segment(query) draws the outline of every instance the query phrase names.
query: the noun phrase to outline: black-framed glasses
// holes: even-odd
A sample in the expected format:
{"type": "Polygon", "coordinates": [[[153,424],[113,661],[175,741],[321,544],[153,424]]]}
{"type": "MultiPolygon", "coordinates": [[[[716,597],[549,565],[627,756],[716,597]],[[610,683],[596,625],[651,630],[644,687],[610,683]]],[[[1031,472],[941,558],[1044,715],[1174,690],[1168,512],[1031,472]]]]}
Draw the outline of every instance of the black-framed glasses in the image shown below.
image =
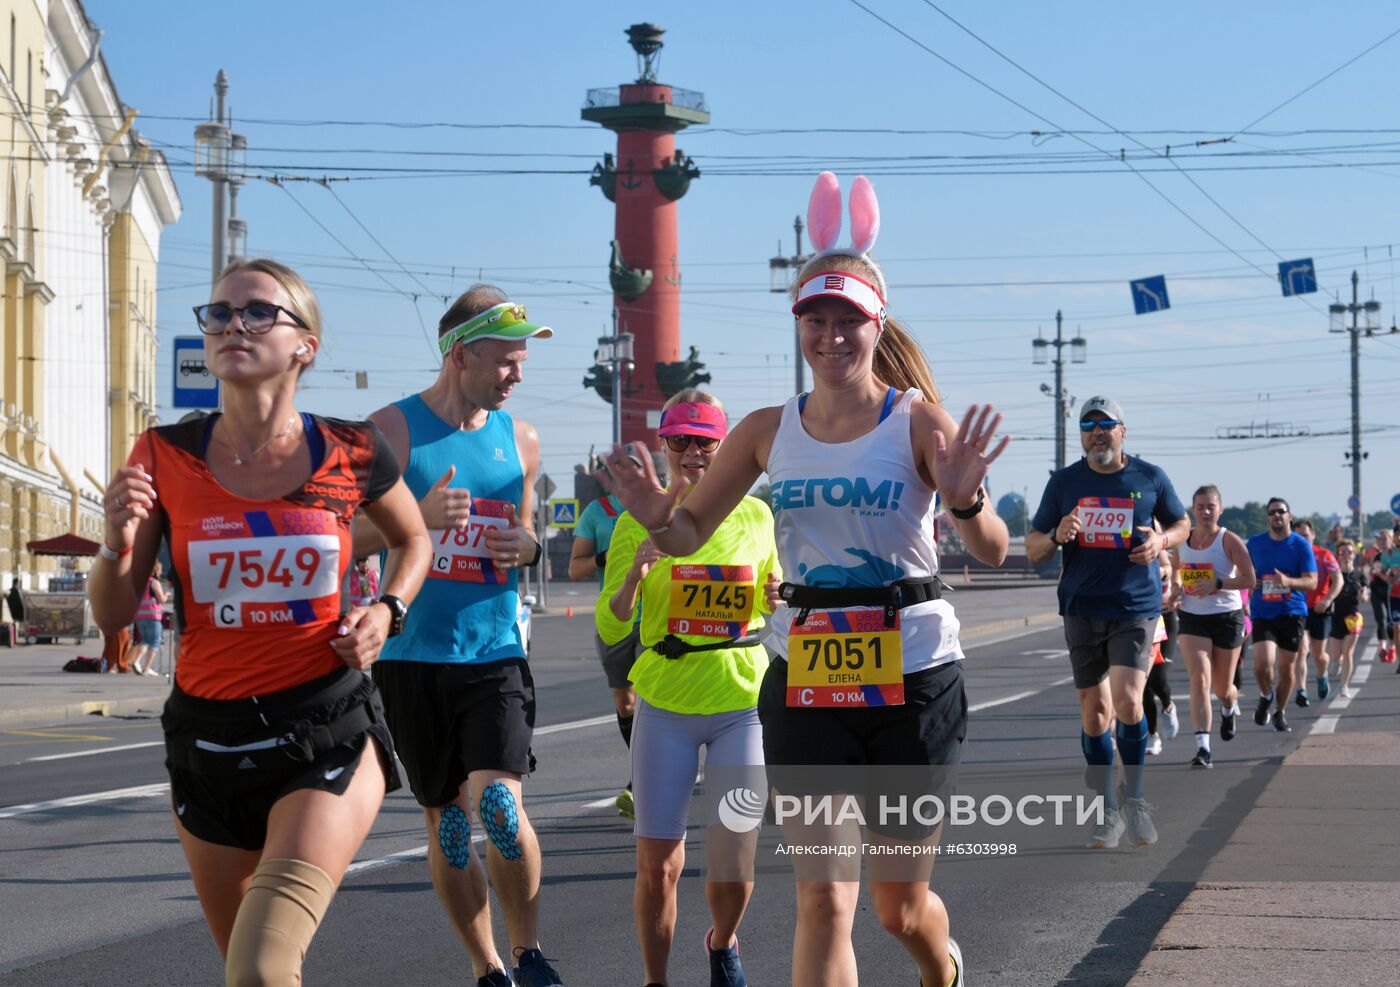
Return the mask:
{"type": "Polygon", "coordinates": [[[1102,419],[1100,420],[1080,421],[1079,426],[1080,430],[1085,433],[1091,433],[1096,429],[1101,428],[1105,431],[1110,431],[1123,423],[1121,421],[1110,419],[1102,419]]]}
{"type": "Polygon", "coordinates": [[[252,302],[239,308],[223,303],[210,303],[194,307],[193,311],[201,331],[206,334],[215,335],[225,333],[234,315],[238,315],[247,333],[262,334],[268,332],[277,322],[279,313],[283,313],[300,328],[309,330],[309,326],[295,313],[279,305],[265,302],[252,302]]]}
{"type": "Polygon", "coordinates": [[[692,441],[701,452],[710,452],[716,448],[720,440],[714,437],[705,437],[694,435],[673,435],[665,437],[665,442],[671,451],[679,454],[686,451],[692,441]]]}
{"type": "Polygon", "coordinates": [[[1277,509],[1271,509],[1266,512],[1270,516],[1283,516],[1289,513],[1288,509],[1284,508],[1277,509]]]}

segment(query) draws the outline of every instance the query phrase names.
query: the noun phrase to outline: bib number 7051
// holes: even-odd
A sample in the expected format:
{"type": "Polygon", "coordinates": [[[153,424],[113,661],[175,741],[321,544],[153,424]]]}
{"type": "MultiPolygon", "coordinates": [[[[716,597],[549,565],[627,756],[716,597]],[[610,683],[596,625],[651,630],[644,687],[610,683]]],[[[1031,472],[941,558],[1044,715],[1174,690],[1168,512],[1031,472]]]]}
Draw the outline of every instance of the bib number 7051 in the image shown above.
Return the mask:
{"type": "Polygon", "coordinates": [[[788,637],[787,705],[802,707],[856,707],[900,705],[904,702],[902,639],[898,615],[892,627],[886,627],[884,609],[860,610],[811,611],[803,623],[792,623],[788,637]]]}

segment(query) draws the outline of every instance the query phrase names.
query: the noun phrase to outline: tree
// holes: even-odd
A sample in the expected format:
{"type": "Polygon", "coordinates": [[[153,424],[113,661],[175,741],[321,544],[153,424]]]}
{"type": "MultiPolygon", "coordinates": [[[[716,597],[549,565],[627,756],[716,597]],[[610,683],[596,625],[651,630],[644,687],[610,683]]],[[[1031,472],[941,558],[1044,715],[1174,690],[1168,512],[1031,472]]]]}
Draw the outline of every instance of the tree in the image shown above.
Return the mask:
{"type": "Polygon", "coordinates": [[[1246,539],[1255,534],[1267,530],[1267,517],[1266,504],[1250,500],[1242,507],[1225,507],[1221,514],[1219,525],[1246,539]]]}

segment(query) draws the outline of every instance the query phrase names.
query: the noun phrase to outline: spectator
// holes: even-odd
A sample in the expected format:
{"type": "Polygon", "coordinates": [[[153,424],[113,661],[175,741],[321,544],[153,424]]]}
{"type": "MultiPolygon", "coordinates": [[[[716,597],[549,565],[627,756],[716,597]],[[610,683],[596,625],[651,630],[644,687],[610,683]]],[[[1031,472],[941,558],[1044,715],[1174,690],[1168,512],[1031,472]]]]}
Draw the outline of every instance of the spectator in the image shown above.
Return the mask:
{"type": "Polygon", "coordinates": [[[163,606],[168,598],[161,582],[162,563],[157,560],[148,581],[145,593],[137,608],[134,623],[136,646],[132,654],[131,668],[137,674],[158,675],[155,666],[161,643],[163,606]]]}
{"type": "Polygon", "coordinates": [[[25,620],[25,606],[17,577],[12,583],[6,598],[12,622],[18,625],[23,625],[25,620]]]}
{"type": "Polygon", "coordinates": [[[379,599],[379,582],[378,573],[369,569],[367,556],[355,559],[355,566],[349,574],[350,593],[352,605],[356,607],[368,607],[379,599]]]}

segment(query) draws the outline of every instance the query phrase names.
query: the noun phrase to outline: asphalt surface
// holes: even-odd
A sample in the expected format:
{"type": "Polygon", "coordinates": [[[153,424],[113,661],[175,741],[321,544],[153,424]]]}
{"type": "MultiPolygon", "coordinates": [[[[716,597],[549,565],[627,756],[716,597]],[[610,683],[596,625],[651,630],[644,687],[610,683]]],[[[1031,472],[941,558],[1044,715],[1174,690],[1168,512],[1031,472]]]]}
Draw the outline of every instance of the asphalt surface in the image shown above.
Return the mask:
{"type": "MultiPolygon", "coordinates": [[[[105,718],[88,723],[0,730],[0,985],[223,983],[222,966],[198,910],[170,819],[158,723],[151,717],[105,718]]],[[[1101,854],[1077,879],[1034,880],[1033,868],[1014,880],[980,881],[975,865],[935,871],[934,886],[945,897],[973,985],[1125,984],[1193,884],[1155,879],[1158,872],[1180,875],[1200,866],[1250,807],[1253,787],[1228,771],[1193,772],[1186,766],[1192,753],[1185,672],[1179,663],[1170,670],[1183,730],[1150,765],[1149,783],[1163,840],[1154,848],[1101,854]],[[1200,842],[1201,832],[1216,832],[1217,842],[1200,842]],[[1190,797],[1214,785],[1213,798],[1190,797]]],[[[641,983],[641,970],[630,916],[634,863],[630,826],[611,809],[611,799],[627,777],[627,756],[611,715],[611,700],[592,652],[590,619],[537,618],[532,660],[539,695],[538,773],[527,782],[526,805],[545,851],[540,940],[569,985],[641,983]]],[[[433,893],[423,860],[427,838],[410,795],[393,793],[313,943],[305,970],[306,983],[470,983],[470,966],[433,893]]],[[[1059,628],[1008,630],[968,649],[967,691],[972,710],[964,759],[973,764],[1004,765],[1026,772],[1075,771],[1081,764],[1076,701],[1059,628]]],[[[740,933],[745,970],[755,985],[788,983],[794,909],[791,871],[761,854],[757,889],[740,933]]],[[[703,895],[704,829],[692,812],[670,983],[683,986],[709,982],[702,942],[708,921],[703,895]]],[[[1217,764],[1245,766],[1275,764],[1293,750],[1329,709],[1292,710],[1293,734],[1255,728],[1249,716],[1255,691],[1246,681],[1240,736],[1230,745],[1215,741],[1217,764]]],[[[862,983],[914,983],[914,966],[876,919],[864,893],[854,933],[862,983]]],[[[1372,681],[1323,728],[1335,731],[1393,729],[1400,693],[1393,665],[1371,664],[1372,681]]],[[[776,827],[766,827],[760,847],[778,843],[776,827]]],[[[507,947],[497,909],[498,949],[507,947]]]]}

